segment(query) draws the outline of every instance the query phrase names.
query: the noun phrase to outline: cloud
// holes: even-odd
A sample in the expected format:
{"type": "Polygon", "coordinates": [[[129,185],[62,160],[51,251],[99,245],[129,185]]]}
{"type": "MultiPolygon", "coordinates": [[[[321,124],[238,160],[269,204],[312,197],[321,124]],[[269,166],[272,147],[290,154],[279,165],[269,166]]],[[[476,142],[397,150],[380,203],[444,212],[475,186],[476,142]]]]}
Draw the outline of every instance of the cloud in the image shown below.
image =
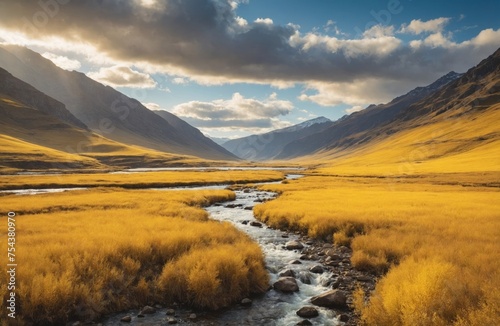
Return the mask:
{"type": "Polygon", "coordinates": [[[346,113],[350,114],[356,112],[358,112],[364,109],[364,107],[362,106],[354,106],[350,108],[345,110],[346,113]]]}
{"type": "Polygon", "coordinates": [[[172,79],[172,82],[175,84],[183,85],[188,83],[188,80],[185,78],[180,77],[176,77],[172,79]]]}
{"type": "Polygon", "coordinates": [[[269,18],[258,18],[254,21],[256,24],[273,25],[273,20],[269,18]]]}
{"type": "Polygon", "coordinates": [[[231,99],[226,100],[220,99],[209,102],[193,101],[176,105],[172,111],[175,114],[196,126],[202,128],[218,128],[249,129],[253,130],[262,129],[272,129],[279,125],[280,117],[287,115],[294,109],[293,104],[289,101],[279,100],[274,92],[269,98],[262,101],[250,98],[246,98],[239,93],[234,93],[231,99]]]}
{"type": "Polygon", "coordinates": [[[81,63],[77,60],[71,59],[67,57],[54,54],[49,52],[46,52],[42,54],[42,56],[50,60],[56,65],[61,68],[67,70],[76,70],[80,68],[81,67],[81,63]]]}
{"type": "MultiPolygon", "coordinates": [[[[20,39],[12,35],[23,35],[23,43],[41,46],[54,46],[53,40],[59,40],[58,50],[70,51],[73,47],[93,62],[103,62],[107,65],[132,66],[150,74],[162,73],[206,85],[230,83],[245,83],[268,84],[282,88],[298,84],[305,87],[303,99],[326,105],[330,103],[346,103],[354,106],[372,103],[371,99],[386,101],[392,99],[395,90],[407,91],[418,85],[425,85],[452,70],[465,71],[495,51],[500,43],[499,30],[484,30],[473,38],[457,44],[445,30],[450,18],[442,17],[426,21],[414,20],[397,30],[392,26],[374,26],[354,37],[342,35],[329,35],[316,31],[304,33],[294,24],[281,25],[273,23],[271,18],[259,18],[254,21],[248,21],[236,13],[240,1],[220,0],[143,0],[127,1],[113,0],[63,1],[50,16],[41,5],[42,1],[3,1],[0,13],[0,37],[15,42],[20,39]],[[375,79],[385,87],[376,87],[377,93],[357,85],[373,87],[375,79]]],[[[146,80],[146,85],[152,85],[152,80],[146,80]]],[[[333,22],[326,27],[334,27],[333,22]]]]}
{"type": "Polygon", "coordinates": [[[91,78],[100,82],[107,85],[118,87],[145,88],[153,88],[157,86],[157,83],[147,74],[136,71],[130,68],[130,67],[118,65],[116,66],[101,68],[96,72],[89,72],[87,75],[91,78]]]}
{"type": "Polygon", "coordinates": [[[406,33],[419,34],[428,32],[435,33],[442,32],[444,27],[450,20],[450,18],[444,17],[440,17],[432,20],[424,21],[417,19],[412,20],[409,25],[403,25],[400,32],[406,33]]]}

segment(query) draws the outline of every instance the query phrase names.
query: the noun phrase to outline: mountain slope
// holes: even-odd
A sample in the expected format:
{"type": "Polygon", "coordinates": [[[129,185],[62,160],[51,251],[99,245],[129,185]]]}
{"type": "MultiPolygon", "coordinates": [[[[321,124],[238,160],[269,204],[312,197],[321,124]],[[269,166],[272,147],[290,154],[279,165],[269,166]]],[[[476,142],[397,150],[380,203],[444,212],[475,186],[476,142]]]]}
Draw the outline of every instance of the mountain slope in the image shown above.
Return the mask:
{"type": "Polygon", "coordinates": [[[177,130],[165,120],[160,118],[136,100],[128,97],[112,88],[99,83],[78,72],[70,72],[59,68],[37,53],[22,47],[10,46],[0,47],[0,66],[5,68],[16,77],[28,83],[44,93],[65,104],[66,108],[93,131],[110,139],[120,142],[172,153],[194,155],[209,159],[236,159],[219,146],[208,147],[193,141],[193,137],[177,130]]]}
{"type": "Polygon", "coordinates": [[[229,157],[236,158],[233,154],[226,150],[209,138],[203,135],[200,130],[199,130],[173,114],[164,110],[153,110],[154,113],[161,117],[169,123],[178,133],[183,135],[184,139],[191,143],[196,144],[205,151],[216,151],[221,152],[229,157]]]}
{"type": "Polygon", "coordinates": [[[276,158],[279,159],[287,159],[311,154],[324,148],[343,147],[347,148],[359,142],[369,141],[370,135],[365,135],[364,132],[388,123],[393,119],[404,109],[431,94],[453,80],[461,76],[461,74],[451,72],[426,87],[418,87],[404,95],[396,98],[386,104],[376,105],[372,105],[363,110],[344,117],[336,121],[328,128],[319,133],[300,139],[285,146],[283,150],[276,158]],[[366,136],[363,138],[359,137],[360,133],[366,136]]]}
{"type": "Polygon", "coordinates": [[[119,143],[96,134],[91,131],[68,111],[63,104],[37,90],[30,85],[14,77],[5,70],[0,69],[0,169],[4,171],[10,169],[43,169],[106,168],[110,166],[116,166],[127,167],[149,165],[157,163],[162,165],[172,163],[182,164],[188,161],[196,161],[191,157],[173,155],[119,143]]]}
{"type": "Polygon", "coordinates": [[[500,176],[500,127],[497,122],[500,121],[500,48],[492,55],[468,71],[463,75],[432,94],[404,109],[389,123],[357,135],[357,145],[346,148],[334,144],[325,147],[308,159],[330,161],[329,165],[334,167],[329,169],[338,173],[372,173],[392,175],[419,173],[458,172],[493,172],[497,181],[500,176]]]}
{"type": "Polygon", "coordinates": [[[321,131],[329,126],[332,122],[328,119],[323,117],[319,117],[296,125],[259,135],[253,135],[225,142],[222,146],[234,154],[244,159],[261,161],[271,159],[281,152],[286,145],[293,141],[321,131]]]}

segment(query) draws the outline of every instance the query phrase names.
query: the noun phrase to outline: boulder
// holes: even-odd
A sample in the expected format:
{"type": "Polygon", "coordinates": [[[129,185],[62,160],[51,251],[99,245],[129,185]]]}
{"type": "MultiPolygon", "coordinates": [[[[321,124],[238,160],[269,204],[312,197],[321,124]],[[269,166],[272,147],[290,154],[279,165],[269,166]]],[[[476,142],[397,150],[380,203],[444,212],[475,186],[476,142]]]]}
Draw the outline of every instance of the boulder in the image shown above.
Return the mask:
{"type": "Polygon", "coordinates": [[[151,306],[146,306],[141,310],[140,314],[144,315],[149,314],[154,314],[156,311],[156,309],[151,306]]]}
{"type": "Polygon", "coordinates": [[[303,307],[296,312],[297,315],[303,318],[313,318],[318,316],[319,314],[318,310],[315,308],[311,306],[306,306],[304,307],[303,307]]]}
{"type": "Polygon", "coordinates": [[[301,264],[303,263],[299,260],[293,260],[288,263],[290,264],[301,264]]]}
{"type": "Polygon", "coordinates": [[[290,293],[299,291],[299,288],[297,283],[294,277],[281,277],[273,284],[273,288],[278,291],[286,293],[290,293]]]}
{"type": "Polygon", "coordinates": [[[132,317],[129,315],[123,317],[119,320],[122,322],[130,322],[132,321],[132,317]]]}
{"type": "Polygon", "coordinates": [[[251,221],[250,224],[250,226],[258,227],[262,227],[262,223],[255,221],[251,221]]]}
{"type": "Polygon", "coordinates": [[[313,273],[315,273],[320,274],[324,272],[324,270],[322,266],[320,265],[316,265],[312,267],[309,270],[313,273]]]}
{"type": "Polygon", "coordinates": [[[284,271],[279,274],[280,277],[295,277],[295,272],[293,270],[289,269],[288,269],[284,271]]]}
{"type": "Polygon", "coordinates": [[[347,298],[345,293],[346,292],[334,289],[323,293],[315,297],[311,298],[311,303],[315,305],[324,307],[333,308],[343,309],[347,307],[347,298]]]}
{"type": "Polygon", "coordinates": [[[296,325],[299,326],[309,326],[314,325],[308,320],[302,320],[302,321],[297,323],[296,325]]]}
{"type": "Polygon", "coordinates": [[[248,306],[252,305],[252,300],[248,298],[244,298],[241,302],[242,305],[244,306],[248,306]]]}
{"type": "Polygon", "coordinates": [[[299,249],[299,250],[304,248],[304,246],[300,241],[296,240],[293,240],[289,241],[285,244],[285,248],[289,250],[294,250],[299,249]]]}
{"type": "Polygon", "coordinates": [[[167,323],[170,324],[177,324],[177,320],[174,318],[170,317],[168,318],[167,319],[167,323]]]}
{"type": "Polygon", "coordinates": [[[175,315],[175,310],[173,309],[167,309],[166,311],[166,315],[175,315]]]}

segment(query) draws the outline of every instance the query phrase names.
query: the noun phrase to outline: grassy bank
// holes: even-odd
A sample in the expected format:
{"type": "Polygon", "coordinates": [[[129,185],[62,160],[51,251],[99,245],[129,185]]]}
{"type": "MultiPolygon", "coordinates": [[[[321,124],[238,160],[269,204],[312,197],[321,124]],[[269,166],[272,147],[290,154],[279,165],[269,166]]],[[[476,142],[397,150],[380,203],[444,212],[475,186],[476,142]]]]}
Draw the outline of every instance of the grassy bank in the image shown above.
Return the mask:
{"type": "MultiPolygon", "coordinates": [[[[158,302],[166,305],[178,302],[197,307],[215,309],[226,306],[251,294],[264,292],[268,285],[268,278],[260,248],[244,234],[229,224],[209,220],[207,214],[200,206],[234,198],[234,193],[226,190],[214,191],[168,191],[127,190],[112,188],[98,188],[90,190],[32,196],[4,196],[0,198],[2,210],[1,215],[5,217],[9,211],[16,212],[16,259],[18,264],[16,290],[18,320],[35,321],[40,324],[62,324],[70,320],[90,320],[107,313],[158,302]]],[[[2,218],[1,239],[7,238],[6,218],[2,218]]],[[[0,284],[7,284],[7,273],[1,273],[0,284]]],[[[1,242],[1,251],[7,252],[6,241],[1,242]]],[[[2,297],[7,298],[6,287],[2,287],[2,297]]],[[[7,309],[3,309],[2,316],[4,320],[7,309]]]]}
{"type": "Polygon", "coordinates": [[[311,176],[279,185],[267,185],[262,188],[283,193],[278,199],[255,207],[254,211],[259,219],[273,226],[304,231],[314,237],[330,239],[340,245],[347,245],[353,248],[352,264],[357,268],[385,275],[378,284],[369,302],[364,302],[358,295],[357,306],[366,325],[492,325],[500,323],[500,271],[497,264],[500,259],[500,189],[489,183],[482,187],[483,178],[474,178],[474,174],[455,175],[455,180],[446,177],[413,175],[407,178],[388,179],[383,177],[311,176]]]}
{"type": "Polygon", "coordinates": [[[7,190],[37,188],[55,188],[62,187],[66,188],[77,187],[121,187],[134,189],[139,188],[169,187],[178,186],[190,186],[216,184],[251,183],[256,182],[275,181],[282,180],[284,176],[283,172],[274,171],[260,171],[206,171],[202,172],[192,171],[170,171],[121,174],[98,173],[92,174],[75,174],[41,175],[32,176],[26,175],[16,175],[2,176],[0,179],[0,190],[7,190]]]}

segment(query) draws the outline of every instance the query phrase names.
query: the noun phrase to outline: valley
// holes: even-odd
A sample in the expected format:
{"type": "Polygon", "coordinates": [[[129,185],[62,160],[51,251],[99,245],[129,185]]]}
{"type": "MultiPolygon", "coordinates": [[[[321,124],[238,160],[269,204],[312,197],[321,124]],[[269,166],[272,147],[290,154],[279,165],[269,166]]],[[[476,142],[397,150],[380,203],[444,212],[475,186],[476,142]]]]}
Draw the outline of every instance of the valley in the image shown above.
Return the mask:
{"type": "MultiPolygon", "coordinates": [[[[392,27],[377,25],[348,42],[330,19],[323,28],[330,36],[315,27],[310,34],[300,34],[298,24],[279,25],[269,18],[256,18],[252,23],[233,13],[248,2],[207,0],[201,11],[181,2],[170,2],[169,11],[155,1],[122,2],[119,7],[107,7],[114,1],[101,1],[93,19],[137,7],[127,20],[139,19],[141,24],[105,28],[91,52],[65,49],[61,54],[73,53],[73,59],[35,51],[42,47],[0,41],[0,249],[4,266],[16,267],[15,276],[0,272],[0,298],[15,298],[16,320],[4,306],[0,313],[1,325],[208,325],[457,326],[500,325],[500,50],[492,38],[500,33],[488,28],[469,41],[454,43],[440,32],[451,18],[392,27]],[[186,38],[173,37],[143,52],[146,43],[189,20],[186,38]],[[112,32],[127,31],[120,38],[129,48],[99,49],[116,36],[112,32]],[[404,47],[399,35],[427,35],[432,27],[439,31],[404,47]],[[445,44],[463,56],[434,62],[445,44]],[[182,66],[194,60],[190,51],[203,48],[203,64],[182,66]],[[469,56],[478,60],[466,70],[452,70],[447,67],[463,67],[469,56]],[[127,66],[124,52],[143,54],[127,66]],[[278,42],[277,53],[263,51],[264,44],[278,42]],[[171,46],[177,50],[164,56],[153,54],[157,46],[165,53],[171,46]],[[211,44],[222,30],[225,40],[217,47],[211,44]],[[317,114],[333,107],[345,115],[317,114]],[[197,20],[206,11],[214,14],[214,20],[197,20]],[[366,101],[391,96],[401,94],[383,103],[366,101]],[[192,44],[189,40],[202,29],[205,34],[192,44]],[[433,49],[427,56],[417,57],[425,46],[433,49]],[[378,43],[392,41],[396,45],[379,48],[378,43]],[[87,58],[94,52],[103,54],[100,60],[87,58]],[[239,51],[249,41],[260,45],[239,51]],[[244,96],[241,85],[253,84],[244,96]],[[231,54],[222,63],[217,59],[226,52],[231,54]],[[283,60],[284,52],[293,50],[294,55],[283,60]],[[150,34],[136,34],[142,25],[150,34]],[[384,57],[392,51],[401,51],[390,59],[384,57]],[[15,255],[15,265],[4,260],[15,255]],[[391,61],[391,69],[378,68],[391,61]],[[214,28],[200,28],[195,21],[214,28]],[[130,93],[145,95],[136,100],[130,93]],[[76,69],[61,68],[62,62],[76,69]]],[[[90,10],[94,2],[72,4],[51,22],[69,23],[69,13],[90,10]]],[[[69,27],[72,37],[81,38],[76,24],[69,27]]],[[[22,10],[24,3],[10,9],[22,10]]]]}

